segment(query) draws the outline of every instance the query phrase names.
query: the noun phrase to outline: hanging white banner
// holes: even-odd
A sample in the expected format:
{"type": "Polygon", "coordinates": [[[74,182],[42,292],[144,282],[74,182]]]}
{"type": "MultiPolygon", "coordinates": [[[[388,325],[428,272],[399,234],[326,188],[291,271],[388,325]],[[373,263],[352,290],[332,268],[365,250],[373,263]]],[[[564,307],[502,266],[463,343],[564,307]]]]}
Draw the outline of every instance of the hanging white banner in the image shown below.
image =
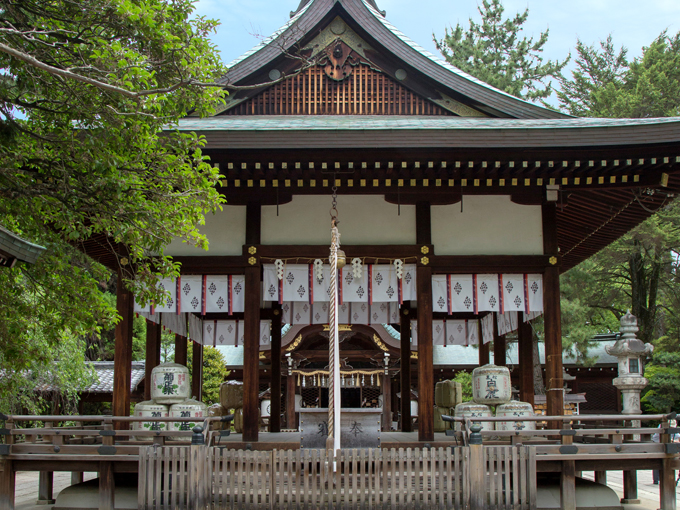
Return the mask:
{"type": "Polygon", "coordinates": [[[473,312],[475,309],[474,303],[475,299],[475,288],[473,284],[473,275],[450,275],[449,281],[451,304],[451,312],[473,312]]]}
{"type": "Polygon", "coordinates": [[[483,344],[486,344],[494,340],[493,339],[494,313],[490,313],[483,317],[481,321],[482,335],[483,344]]]}
{"type": "Polygon", "coordinates": [[[479,320],[467,320],[467,345],[479,345],[480,341],[480,337],[479,320]]]}
{"type": "Polygon", "coordinates": [[[527,274],[525,277],[525,290],[528,305],[525,310],[527,313],[543,311],[543,283],[541,274],[527,274]]]}
{"type": "Polygon", "coordinates": [[[449,297],[447,291],[447,275],[432,275],[432,301],[433,311],[448,313],[449,309],[449,297]]]}
{"type": "Polygon", "coordinates": [[[310,291],[309,287],[310,281],[310,270],[308,265],[304,264],[286,264],[284,268],[283,289],[283,300],[293,302],[310,302],[310,291]]]}
{"type": "Polygon", "coordinates": [[[502,298],[500,314],[501,313],[512,311],[525,311],[525,307],[524,276],[523,274],[502,274],[500,277],[500,286],[502,290],[502,298]]]}
{"type": "Polygon", "coordinates": [[[499,311],[499,278],[498,274],[476,274],[477,307],[477,311],[499,311]]]}
{"type": "Polygon", "coordinates": [[[202,275],[184,275],[180,277],[180,284],[181,312],[192,313],[201,313],[202,297],[202,275]]]}

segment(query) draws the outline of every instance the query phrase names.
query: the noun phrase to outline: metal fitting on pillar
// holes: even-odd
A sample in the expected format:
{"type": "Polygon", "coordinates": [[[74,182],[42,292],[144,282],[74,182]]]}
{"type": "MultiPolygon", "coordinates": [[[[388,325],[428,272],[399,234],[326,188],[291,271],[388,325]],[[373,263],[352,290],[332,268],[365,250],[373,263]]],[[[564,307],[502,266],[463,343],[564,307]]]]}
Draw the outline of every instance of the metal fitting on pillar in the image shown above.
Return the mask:
{"type": "Polygon", "coordinates": [[[194,445],[204,445],[205,443],[205,439],[203,435],[203,429],[201,426],[197,426],[193,428],[193,432],[191,444],[194,445]]]}

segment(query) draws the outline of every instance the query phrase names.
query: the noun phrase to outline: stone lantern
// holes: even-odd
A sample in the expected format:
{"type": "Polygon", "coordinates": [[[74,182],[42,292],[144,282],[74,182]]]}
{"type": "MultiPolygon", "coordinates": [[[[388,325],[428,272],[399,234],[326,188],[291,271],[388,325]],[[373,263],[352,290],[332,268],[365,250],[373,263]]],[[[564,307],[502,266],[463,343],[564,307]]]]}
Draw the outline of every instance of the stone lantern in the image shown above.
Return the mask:
{"type": "Polygon", "coordinates": [[[640,394],[647,384],[647,380],[642,375],[642,359],[650,355],[653,349],[653,345],[644,343],[636,337],[636,333],[639,329],[637,325],[637,318],[629,312],[620,319],[620,325],[621,336],[614,345],[605,348],[607,353],[618,358],[618,377],[613,380],[613,384],[621,391],[623,398],[623,409],[622,414],[633,415],[641,414],[640,401],[640,394]]]}

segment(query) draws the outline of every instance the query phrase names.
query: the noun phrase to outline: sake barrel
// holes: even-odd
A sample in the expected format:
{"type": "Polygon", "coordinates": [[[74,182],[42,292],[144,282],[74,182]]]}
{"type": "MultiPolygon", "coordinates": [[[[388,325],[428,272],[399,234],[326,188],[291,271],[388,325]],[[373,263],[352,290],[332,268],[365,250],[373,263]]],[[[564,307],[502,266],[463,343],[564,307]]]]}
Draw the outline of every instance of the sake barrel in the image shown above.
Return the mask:
{"type": "Polygon", "coordinates": [[[461,385],[459,382],[451,380],[446,380],[437,383],[435,387],[435,405],[441,407],[454,407],[458,404],[462,403],[462,392],[461,385]]]}
{"type": "MultiPolygon", "coordinates": [[[[165,418],[169,416],[169,410],[168,406],[162,404],[158,404],[150,400],[137,403],[134,408],[133,416],[139,418],[165,418]]],[[[167,430],[168,424],[167,422],[132,422],[132,430],[140,430],[163,431],[167,430]]],[[[137,436],[136,440],[142,441],[147,440],[151,440],[153,436],[137,436]]]]}
{"type": "MultiPolygon", "coordinates": [[[[510,402],[496,407],[496,417],[506,417],[514,420],[508,421],[496,422],[496,430],[511,431],[536,430],[536,426],[534,421],[519,421],[524,417],[534,416],[534,410],[530,403],[515,401],[510,402]]],[[[527,438],[532,436],[523,436],[527,438]]]]}
{"type": "Polygon", "coordinates": [[[242,433],[243,431],[243,410],[242,408],[238,408],[234,410],[234,429],[236,433],[242,433]]]}
{"type": "Polygon", "coordinates": [[[261,403],[261,412],[260,416],[264,418],[265,417],[270,417],[271,413],[271,400],[269,399],[263,399],[261,403]]]}
{"type": "Polygon", "coordinates": [[[173,404],[183,402],[190,397],[191,388],[189,378],[189,372],[186,366],[175,363],[164,363],[153,368],[151,380],[151,396],[153,401],[160,404],[173,404]]]}
{"type": "MultiPolygon", "coordinates": [[[[208,407],[208,417],[220,417],[228,415],[229,411],[219,404],[214,404],[208,407]]],[[[226,430],[227,426],[226,422],[217,421],[213,421],[210,426],[211,430],[226,430]]]]}
{"type": "Polygon", "coordinates": [[[243,408],[243,383],[238,381],[225,381],[220,386],[220,404],[227,409],[243,408]]]}
{"type": "MultiPolygon", "coordinates": [[[[468,418],[474,422],[474,418],[488,417],[492,417],[493,415],[490,407],[486,405],[472,402],[458,404],[455,408],[454,415],[455,417],[468,418]]],[[[483,421],[485,422],[477,422],[482,426],[482,430],[489,431],[494,431],[494,422],[483,421]]],[[[462,423],[456,421],[455,426],[455,430],[462,431],[462,423]]]]}
{"type": "MultiPolygon", "coordinates": [[[[207,407],[204,403],[191,399],[189,399],[181,403],[174,404],[170,407],[169,414],[171,418],[196,418],[196,421],[186,422],[171,422],[169,431],[191,431],[196,425],[202,425],[204,420],[208,412],[207,407]]],[[[170,439],[181,441],[190,441],[191,437],[174,436],[170,439]]]]}
{"type": "Polygon", "coordinates": [[[511,400],[511,390],[510,373],[507,367],[497,366],[489,364],[482,367],[475,368],[472,373],[473,395],[473,399],[477,404],[493,405],[506,403],[511,400]]]}

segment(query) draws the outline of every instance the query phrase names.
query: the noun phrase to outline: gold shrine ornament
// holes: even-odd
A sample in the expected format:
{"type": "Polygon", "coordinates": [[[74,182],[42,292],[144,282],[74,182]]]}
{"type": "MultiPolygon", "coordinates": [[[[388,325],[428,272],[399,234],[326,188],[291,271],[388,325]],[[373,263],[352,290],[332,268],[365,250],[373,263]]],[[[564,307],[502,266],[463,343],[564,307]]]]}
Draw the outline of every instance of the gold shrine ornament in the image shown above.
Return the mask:
{"type": "Polygon", "coordinates": [[[248,251],[250,255],[255,255],[257,252],[257,248],[254,246],[250,246],[252,247],[249,247],[248,251]]]}
{"type": "Polygon", "coordinates": [[[255,265],[257,263],[257,259],[254,257],[250,257],[248,260],[249,264],[251,265],[255,265]]]}
{"type": "Polygon", "coordinates": [[[557,257],[553,256],[551,258],[550,256],[549,263],[553,266],[557,264],[557,257]]]}

